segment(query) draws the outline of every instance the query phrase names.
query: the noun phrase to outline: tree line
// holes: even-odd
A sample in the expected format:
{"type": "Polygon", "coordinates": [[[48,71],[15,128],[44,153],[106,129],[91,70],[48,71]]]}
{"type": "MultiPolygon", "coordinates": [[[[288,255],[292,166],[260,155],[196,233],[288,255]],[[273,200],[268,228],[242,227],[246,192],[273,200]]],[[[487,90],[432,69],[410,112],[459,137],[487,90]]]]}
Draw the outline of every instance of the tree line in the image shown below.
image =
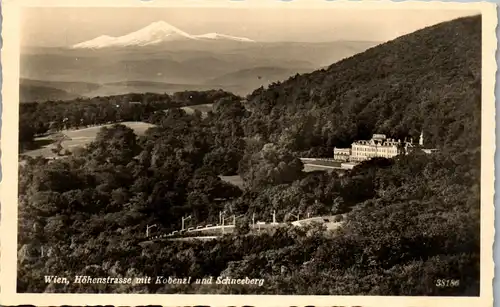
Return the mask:
{"type": "Polygon", "coordinates": [[[224,97],[237,97],[231,93],[220,90],[200,91],[185,91],[172,94],[141,93],[89,98],[78,98],[74,100],[64,101],[31,102],[20,104],[19,129],[19,143],[20,149],[31,149],[34,145],[34,137],[66,129],[76,129],[91,126],[128,121],[151,121],[155,113],[171,108],[203,104],[210,104],[224,97]]]}

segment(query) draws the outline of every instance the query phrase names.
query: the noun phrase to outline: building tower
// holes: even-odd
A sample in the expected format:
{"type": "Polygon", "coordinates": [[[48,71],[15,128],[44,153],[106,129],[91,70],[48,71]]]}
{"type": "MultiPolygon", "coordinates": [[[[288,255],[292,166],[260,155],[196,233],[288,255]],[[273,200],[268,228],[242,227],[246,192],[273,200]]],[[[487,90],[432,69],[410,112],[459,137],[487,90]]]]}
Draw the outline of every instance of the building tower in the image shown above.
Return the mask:
{"type": "Polygon", "coordinates": [[[419,143],[419,144],[422,148],[424,144],[423,131],[422,131],[420,136],[419,143]]]}

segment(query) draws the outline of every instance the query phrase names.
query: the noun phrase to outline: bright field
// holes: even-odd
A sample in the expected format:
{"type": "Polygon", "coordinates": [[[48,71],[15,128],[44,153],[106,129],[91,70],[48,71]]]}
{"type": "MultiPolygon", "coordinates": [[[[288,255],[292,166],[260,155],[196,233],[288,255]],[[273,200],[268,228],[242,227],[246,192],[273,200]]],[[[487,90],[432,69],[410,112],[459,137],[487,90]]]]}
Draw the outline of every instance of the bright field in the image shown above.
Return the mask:
{"type": "Polygon", "coordinates": [[[213,104],[203,104],[199,105],[196,105],[184,107],[181,108],[189,114],[192,114],[196,111],[194,110],[198,110],[203,113],[201,114],[205,114],[207,113],[213,109],[213,104]]]}
{"type": "MultiPolygon", "coordinates": [[[[64,130],[60,132],[71,138],[68,140],[64,140],[61,144],[64,149],[68,149],[70,150],[76,147],[83,147],[93,141],[102,127],[110,127],[114,124],[108,124],[73,130],[64,130]]],[[[51,150],[53,144],[43,145],[41,148],[22,153],[23,155],[27,155],[33,157],[39,156],[48,157],[55,157],[56,155],[51,150]]],[[[121,124],[133,129],[136,135],[143,135],[147,129],[154,126],[152,124],[141,122],[122,122],[121,124]]],[[[40,142],[52,141],[51,135],[34,139],[40,142]]]]}

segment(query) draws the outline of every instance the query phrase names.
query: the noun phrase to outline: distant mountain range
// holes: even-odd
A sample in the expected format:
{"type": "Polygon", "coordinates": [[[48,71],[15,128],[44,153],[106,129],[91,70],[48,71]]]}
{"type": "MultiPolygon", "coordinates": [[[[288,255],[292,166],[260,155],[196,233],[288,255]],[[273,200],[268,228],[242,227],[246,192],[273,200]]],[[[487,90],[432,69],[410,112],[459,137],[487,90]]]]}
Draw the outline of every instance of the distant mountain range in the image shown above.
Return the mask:
{"type": "Polygon", "coordinates": [[[23,79],[20,80],[20,102],[52,100],[65,100],[74,99],[78,97],[89,97],[113,95],[118,95],[127,92],[135,92],[172,93],[187,90],[207,90],[217,88],[221,88],[231,92],[243,95],[261,86],[265,86],[275,81],[282,81],[297,73],[303,73],[311,71],[299,68],[293,69],[270,67],[257,67],[255,68],[241,70],[222,75],[199,84],[183,84],[152,81],[139,81],[135,80],[111,82],[100,83],[82,82],[69,82],[23,79]]]}
{"type": "Polygon", "coordinates": [[[246,95],[261,86],[266,86],[276,81],[282,81],[298,73],[305,73],[329,66],[342,59],[352,56],[378,44],[370,41],[339,41],[319,43],[281,42],[255,42],[250,39],[215,33],[192,35],[174,27],[165,22],[156,22],[137,31],[118,37],[104,36],[64,48],[22,47],[20,73],[22,80],[20,88],[22,101],[64,99],[71,97],[87,97],[148,91],[166,93],[185,90],[202,90],[217,88],[233,92],[240,95],[246,95]],[[75,84],[92,84],[92,87],[74,87],[75,84]]]}
{"type": "Polygon", "coordinates": [[[86,48],[101,48],[116,47],[143,46],[156,45],[167,42],[182,40],[208,41],[219,40],[225,40],[243,42],[255,42],[252,40],[247,38],[239,37],[216,33],[209,33],[198,35],[191,35],[171,25],[164,21],[157,21],[141,29],[122,36],[116,37],[105,35],[100,36],[94,39],[76,44],[72,46],[73,49],[86,48]]]}
{"type": "Polygon", "coordinates": [[[46,81],[39,80],[21,79],[20,82],[20,102],[47,100],[65,100],[74,99],[82,96],[82,94],[97,90],[101,85],[97,84],[81,82],[46,81]]]}

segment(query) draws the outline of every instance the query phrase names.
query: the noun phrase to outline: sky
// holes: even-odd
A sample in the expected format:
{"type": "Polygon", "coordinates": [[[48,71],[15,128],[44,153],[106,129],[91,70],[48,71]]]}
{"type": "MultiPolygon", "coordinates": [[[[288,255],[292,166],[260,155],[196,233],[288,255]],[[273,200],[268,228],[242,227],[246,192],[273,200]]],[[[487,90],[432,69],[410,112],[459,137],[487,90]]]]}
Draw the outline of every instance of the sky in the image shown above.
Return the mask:
{"type": "Polygon", "coordinates": [[[296,42],[324,42],[342,40],[387,41],[427,26],[464,16],[475,15],[480,12],[467,10],[431,9],[422,10],[410,9],[403,10],[343,9],[326,9],[260,8],[95,8],[81,7],[79,8],[25,8],[21,15],[21,45],[26,46],[36,46],[53,47],[68,46],[103,35],[118,36],[126,34],[146,26],[153,22],[162,20],[190,34],[201,34],[212,32],[244,37],[263,42],[291,41],[296,42]]]}

